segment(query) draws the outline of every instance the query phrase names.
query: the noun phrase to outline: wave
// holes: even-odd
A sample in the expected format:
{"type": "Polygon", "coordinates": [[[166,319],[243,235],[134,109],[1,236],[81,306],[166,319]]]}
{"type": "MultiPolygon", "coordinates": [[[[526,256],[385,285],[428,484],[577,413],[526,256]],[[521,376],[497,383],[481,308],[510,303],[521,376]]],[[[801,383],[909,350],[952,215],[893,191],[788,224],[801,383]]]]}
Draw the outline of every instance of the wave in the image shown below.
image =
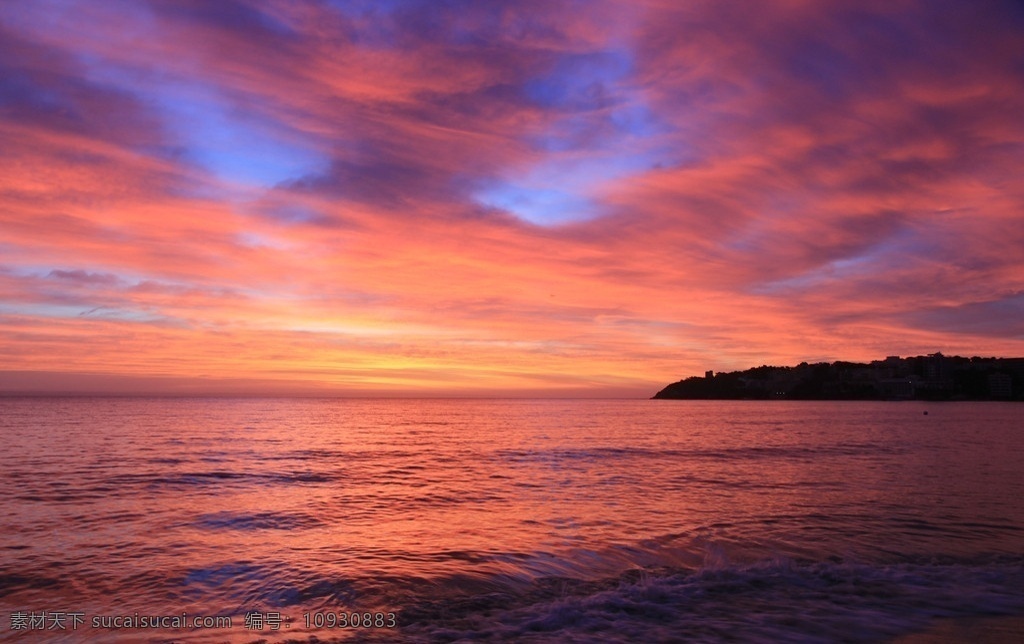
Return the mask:
{"type": "MultiPolygon", "coordinates": [[[[1024,614],[1024,556],[994,555],[969,558],[918,556],[891,563],[855,561],[833,557],[822,562],[778,556],[739,564],[727,555],[727,547],[708,545],[701,564],[639,566],[604,577],[582,576],[583,564],[538,557],[538,553],[509,553],[454,550],[435,553],[434,559],[459,563],[462,567],[442,576],[411,577],[399,574],[376,574],[373,579],[338,569],[291,565],[283,560],[234,560],[172,572],[153,570],[119,581],[136,591],[158,589],[172,604],[201,604],[241,615],[250,610],[279,610],[293,618],[308,610],[381,610],[397,613],[397,630],[348,631],[355,641],[391,641],[664,642],[675,641],[700,642],[877,642],[927,628],[935,619],[1024,614]]],[[[52,593],[62,586],[57,577],[27,577],[8,572],[0,575],[0,588],[52,593]]],[[[395,552],[366,553],[380,561],[395,559],[395,552]]],[[[292,631],[291,639],[314,635],[292,631]]],[[[412,561],[429,569],[429,561],[412,561]]],[[[133,609],[147,607],[118,602],[133,609]]]]}
{"type": "Polygon", "coordinates": [[[1024,558],[999,558],[984,562],[907,562],[885,566],[839,562],[798,562],[780,559],[747,565],[711,565],[698,570],[666,569],[635,569],[610,580],[588,581],[554,577],[540,579],[525,592],[496,592],[424,601],[401,612],[399,621],[404,641],[572,641],[809,642],[876,642],[925,628],[936,618],[1024,614],[1024,558]]]}

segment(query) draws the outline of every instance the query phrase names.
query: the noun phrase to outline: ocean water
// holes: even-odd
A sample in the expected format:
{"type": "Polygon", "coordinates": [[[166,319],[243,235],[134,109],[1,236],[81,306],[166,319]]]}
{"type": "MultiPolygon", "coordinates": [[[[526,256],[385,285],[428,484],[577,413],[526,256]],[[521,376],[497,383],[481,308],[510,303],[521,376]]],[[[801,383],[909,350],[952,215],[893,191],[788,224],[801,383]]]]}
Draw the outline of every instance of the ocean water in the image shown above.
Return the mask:
{"type": "Polygon", "coordinates": [[[422,641],[738,641],[877,642],[924,629],[937,618],[1024,614],[1024,407],[1010,403],[753,402],[612,400],[399,400],[0,398],[0,642],[85,642],[422,641]]]}

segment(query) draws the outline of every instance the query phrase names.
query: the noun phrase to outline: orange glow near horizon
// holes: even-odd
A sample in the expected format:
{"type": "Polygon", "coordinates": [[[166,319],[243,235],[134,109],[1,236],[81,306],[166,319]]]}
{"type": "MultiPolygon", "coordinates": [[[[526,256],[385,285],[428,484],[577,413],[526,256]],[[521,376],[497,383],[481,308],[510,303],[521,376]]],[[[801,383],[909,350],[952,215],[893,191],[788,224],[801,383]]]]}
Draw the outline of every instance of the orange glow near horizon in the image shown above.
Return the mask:
{"type": "Polygon", "coordinates": [[[562,4],[491,3],[444,9],[433,3],[97,3],[64,0],[13,6],[0,22],[0,391],[185,391],[367,395],[650,395],[669,382],[705,371],[806,361],[869,360],[895,354],[1024,355],[1024,27],[1024,10],[1010,2],[968,8],[915,2],[870,10],[846,1],[729,10],[728,3],[598,2],[586,13],[562,4]]]}

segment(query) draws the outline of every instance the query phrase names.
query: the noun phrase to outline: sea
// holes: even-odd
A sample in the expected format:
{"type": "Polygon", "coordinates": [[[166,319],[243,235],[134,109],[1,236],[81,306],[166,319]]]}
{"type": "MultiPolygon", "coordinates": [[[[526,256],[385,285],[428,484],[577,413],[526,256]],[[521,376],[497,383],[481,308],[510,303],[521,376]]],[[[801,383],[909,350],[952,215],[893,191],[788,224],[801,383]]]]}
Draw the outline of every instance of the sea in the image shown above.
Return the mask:
{"type": "Polygon", "coordinates": [[[885,642],[930,629],[937,621],[1024,615],[1024,405],[1009,403],[584,400],[79,398],[0,398],[0,642],[604,642],[885,642]]]}

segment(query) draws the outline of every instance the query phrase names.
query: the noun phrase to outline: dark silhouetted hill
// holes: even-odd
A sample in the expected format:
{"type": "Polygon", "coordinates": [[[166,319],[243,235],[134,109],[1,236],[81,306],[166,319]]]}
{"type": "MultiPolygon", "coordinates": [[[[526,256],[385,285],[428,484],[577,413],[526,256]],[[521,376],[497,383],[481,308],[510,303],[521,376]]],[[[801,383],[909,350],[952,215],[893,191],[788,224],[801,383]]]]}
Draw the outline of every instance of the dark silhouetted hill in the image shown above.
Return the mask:
{"type": "Polygon", "coordinates": [[[869,363],[838,362],[809,364],[805,362],[793,367],[761,366],[742,371],[722,373],[707,372],[704,377],[690,377],[667,386],[655,395],[654,399],[705,399],[728,400],[786,399],[797,400],[1024,400],[1024,358],[994,358],[947,356],[936,354],[904,358],[892,356],[869,363]]]}

